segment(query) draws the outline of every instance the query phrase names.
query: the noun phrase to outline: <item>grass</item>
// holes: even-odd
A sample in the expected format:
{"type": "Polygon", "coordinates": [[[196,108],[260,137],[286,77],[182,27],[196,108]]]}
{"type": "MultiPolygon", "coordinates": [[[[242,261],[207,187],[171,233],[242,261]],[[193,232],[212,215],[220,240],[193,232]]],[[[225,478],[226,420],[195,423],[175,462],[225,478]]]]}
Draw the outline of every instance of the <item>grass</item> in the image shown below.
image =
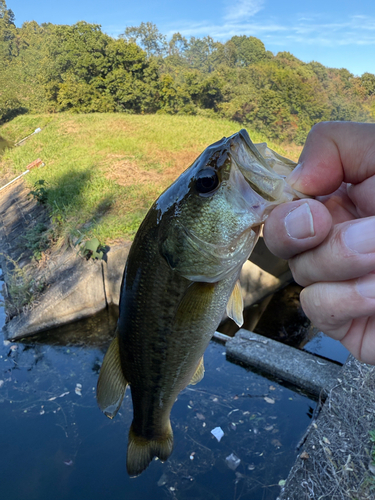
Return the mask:
{"type": "MultiPolygon", "coordinates": [[[[15,143],[30,134],[38,127],[43,128],[41,132],[28,139],[23,145],[6,151],[0,162],[0,176],[14,176],[24,171],[26,166],[40,156],[46,167],[32,170],[24,179],[32,191],[42,185],[44,198],[52,220],[57,228],[60,239],[75,239],[83,234],[88,238],[97,237],[101,244],[132,239],[141,221],[154,200],[209,144],[238,131],[241,127],[233,122],[202,117],[157,115],[92,114],[86,115],[59,114],[55,115],[23,115],[0,127],[0,136],[15,143]]],[[[254,131],[249,132],[254,142],[262,142],[267,139],[254,131]]],[[[271,147],[285,155],[285,148],[269,143],[271,147]]]]}

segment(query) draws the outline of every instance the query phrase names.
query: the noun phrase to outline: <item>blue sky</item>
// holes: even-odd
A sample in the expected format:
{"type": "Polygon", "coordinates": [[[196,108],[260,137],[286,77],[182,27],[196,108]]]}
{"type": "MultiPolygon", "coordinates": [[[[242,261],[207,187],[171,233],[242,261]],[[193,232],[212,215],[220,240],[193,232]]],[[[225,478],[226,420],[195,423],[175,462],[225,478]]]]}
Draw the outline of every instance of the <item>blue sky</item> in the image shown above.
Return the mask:
{"type": "Polygon", "coordinates": [[[7,0],[7,6],[15,12],[17,26],[21,26],[24,21],[51,22],[55,24],[73,24],[79,20],[100,24],[104,32],[115,37],[124,32],[126,26],[137,26],[142,22],[149,21],[157,25],[160,31],[169,37],[177,31],[187,37],[193,36],[202,37],[209,35],[215,39],[224,42],[234,35],[256,36],[262,40],[268,50],[273,52],[288,51],[303,61],[318,61],[327,66],[339,68],[345,67],[358,76],[366,72],[375,73],[375,0],[286,0],[148,0],[134,0],[130,2],[122,0],[67,0],[58,2],[49,0],[7,0]]]}

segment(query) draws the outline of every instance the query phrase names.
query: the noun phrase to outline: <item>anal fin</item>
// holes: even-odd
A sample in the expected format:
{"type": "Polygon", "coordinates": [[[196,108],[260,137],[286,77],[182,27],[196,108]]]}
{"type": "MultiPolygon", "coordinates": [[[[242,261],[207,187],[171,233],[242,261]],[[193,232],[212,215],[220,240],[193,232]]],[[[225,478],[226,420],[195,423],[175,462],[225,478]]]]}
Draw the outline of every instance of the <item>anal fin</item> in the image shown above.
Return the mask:
{"type": "Polygon", "coordinates": [[[120,408],[128,382],[126,381],[122,371],[120,358],[119,345],[117,334],[111,343],[105,356],[102,364],[97,385],[97,401],[100,408],[108,418],[113,418],[120,408]]]}
{"type": "Polygon", "coordinates": [[[243,301],[241,289],[239,280],[237,280],[231,295],[227,304],[227,309],[226,307],[227,314],[230,318],[234,320],[240,328],[243,324],[243,301]]]}
{"type": "Polygon", "coordinates": [[[191,385],[195,385],[201,381],[203,379],[205,370],[204,367],[203,361],[203,357],[202,355],[199,362],[195,372],[189,384],[191,385]]]}

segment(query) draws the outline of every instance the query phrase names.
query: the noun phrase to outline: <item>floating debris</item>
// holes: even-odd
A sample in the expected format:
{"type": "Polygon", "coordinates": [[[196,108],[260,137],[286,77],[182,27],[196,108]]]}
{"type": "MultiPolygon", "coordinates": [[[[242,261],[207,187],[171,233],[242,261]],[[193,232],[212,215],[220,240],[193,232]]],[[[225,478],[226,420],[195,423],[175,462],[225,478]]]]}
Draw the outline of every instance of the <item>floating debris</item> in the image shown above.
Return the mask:
{"type": "Polygon", "coordinates": [[[272,404],[276,403],[274,402],[276,401],[272,398],[266,396],[265,398],[264,396],[264,399],[267,403],[272,404]]]}
{"type": "Polygon", "coordinates": [[[158,481],[156,485],[160,487],[165,485],[167,482],[167,476],[164,472],[158,481]]]}
{"type": "Polygon", "coordinates": [[[239,465],[241,461],[234,453],[232,453],[228,456],[225,458],[227,465],[230,469],[234,471],[239,465]]]}
{"type": "Polygon", "coordinates": [[[278,448],[282,446],[282,444],[279,440],[275,439],[274,438],[271,442],[273,446],[276,446],[274,447],[278,448]]]}
{"type": "Polygon", "coordinates": [[[221,427],[217,427],[213,429],[212,428],[211,432],[217,440],[219,443],[220,441],[224,435],[224,433],[221,427]]]}
{"type": "Polygon", "coordinates": [[[82,392],[81,394],[82,389],[82,385],[79,383],[77,383],[75,389],[75,393],[80,396],[82,396],[82,392]]]}
{"type": "Polygon", "coordinates": [[[53,401],[57,399],[57,398],[61,398],[69,394],[69,390],[68,392],[65,392],[58,396],[55,396],[48,399],[48,401],[53,401]]]}
{"type": "Polygon", "coordinates": [[[0,380],[0,389],[4,384],[4,380],[0,380]]]}
{"type": "Polygon", "coordinates": [[[71,460],[66,460],[68,461],[64,461],[64,463],[65,465],[69,466],[73,465],[73,461],[71,460]]]}

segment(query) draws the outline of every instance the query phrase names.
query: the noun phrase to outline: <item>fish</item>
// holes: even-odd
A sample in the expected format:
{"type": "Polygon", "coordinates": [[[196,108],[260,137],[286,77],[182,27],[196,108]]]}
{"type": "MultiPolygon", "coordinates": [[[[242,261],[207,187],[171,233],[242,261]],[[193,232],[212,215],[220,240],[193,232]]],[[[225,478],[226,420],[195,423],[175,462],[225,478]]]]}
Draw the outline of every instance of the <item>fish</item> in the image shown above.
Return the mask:
{"type": "Polygon", "coordinates": [[[133,408],[133,420],[129,430],[126,465],[129,476],[137,476],[146,469],[155,456],[165,462],[173,450],[173,433],[170,420],[171,409],[179,393],[189,384],[197,384],[204,376],[203,354],[225,312],[241,327],[243,306],[239,278],[242,266],[249,257],[258,239],[262,223],[276,205],[301,197],[285,182],[285,176],[277,173],[278,168],[287,173],[296,165],[270,149],[263,143],[255,147],[246,130],[243,129],[229,137],[225,137],[208,147],[153,204],[140,226],[132,244],[125,267],[121,286],[118,323],[115,336],[103,360],[97,384],[97,401],[100,408],[109,418],[113,418],[120,408],[127,386],[130,386],[133,408]]]}

